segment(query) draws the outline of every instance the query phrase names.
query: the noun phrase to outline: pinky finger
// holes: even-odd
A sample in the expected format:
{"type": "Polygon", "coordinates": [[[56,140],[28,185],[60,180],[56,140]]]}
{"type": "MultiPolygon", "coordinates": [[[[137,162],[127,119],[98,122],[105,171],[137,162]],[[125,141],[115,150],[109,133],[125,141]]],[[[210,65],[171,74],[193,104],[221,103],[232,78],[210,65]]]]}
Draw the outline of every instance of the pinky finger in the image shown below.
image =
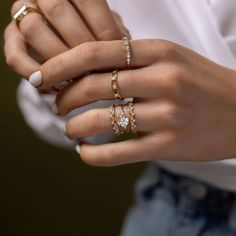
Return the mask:
{"type": "Polygon", "coordinates": [[[100,145],[95,145],[84,143],[76,147],[76,151],[80,154],[81,157],[84,162],[90,165],[97,166],[115,166],[133,163],[138,162],[147,161],[153,159],[152,157],[157,155],[161,155],[163,149],[166,145],[170,137],[167,135],[157,134],[159,135],[150,135],[139,137],[135,139],[132,139],[125,141],[100,145]]]}
{"type": "Polygon", "coordinates": [[[7,64],[11,67],[12,67],[14,71],[21,75],[22,77],[27,78],[35,71],[39,68],[40,64],[28,55],[27,48],[25,41],[19,30],[17,28],[13,21],[7,28],[5,31],[5,41],[4,50],[6,58],[7,64]]]}

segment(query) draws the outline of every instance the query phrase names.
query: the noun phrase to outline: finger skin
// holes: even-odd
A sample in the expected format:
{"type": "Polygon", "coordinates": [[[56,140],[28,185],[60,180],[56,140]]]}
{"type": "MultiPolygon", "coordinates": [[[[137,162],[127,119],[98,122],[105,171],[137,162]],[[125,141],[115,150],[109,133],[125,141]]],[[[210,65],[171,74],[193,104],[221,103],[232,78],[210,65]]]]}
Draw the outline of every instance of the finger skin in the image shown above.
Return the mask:
{"type": "MultiPolygon", "coordinates": [[[[19,25],[19,29],[24,36],[27,42],[28,43],[46,60],[51,58],[68,50],[67,46],[62,42],[59,38],[49,27],[43,20],[43,17],[38,13],[30,13],[24,17],[21,21],[19,25]]],[[[26,5],[30,7],[36,7],[28,0],[21,0],[14,3],[12,9],[12,15],[13,15],[22,7],[20,6],[26,5]]]]}
{"type": "MultiPolygon", "coordinates": [[[[135,112],[135,118],[138,132],[151,132],[163,130],[174,130],[181,129],[185,123],[185,119],[182,119],[182,115],[185,112],[180,109],[178,110],[173,104],[166,102],[154,101],[156,102],[148,102],[136,103],[134,104],[135,112]]],[[[66,135],[71,139],[76,139],[100,134],[109,133],[113,132],[111,117],[109,110],[109,108],[93,109],[74,117],[67,122],[66,129],[66,135]]],[[[121,112],[120,106],[116,108],[116,117],[118,118],[121,112]]],[[[127,106],[124,109],[126,115],[129,117],[127,106]]]]}
{"type": "MultiPolygon", "coordinates": [[[[80,45],[62,54],[57,56],[43,64],[39,69],[42,73],[42,78],[43,82],[41,85],[42,88],[48,88],[59,82],[79,77],[91,71],[98,70],[114,70],[114,68],[123,69],[127,67],[126,62],[126,55],[124,49],[123,41],[102,41],[100,42],[91,42],[80,45]]],[[[132,59],[132,64],[136,67],[143,67],[151,64],[155,62],[158,54],[156,54],[155,41],[153,40],[137,40],[131,42],[131,46],[133,50],[132,59]],[[145,50],[143,49],[145,45],[145,50]]]]}
{"type": "MultiPolygon", "coordinates": [[[[114,99],[111,86],[111,73],[99,74],[93,74],[86,76],[80,80],[76,81],[58,94],[56,101],[57,106],[59,115],[64,115],[68,113],[72,110],[76,108],[98,100],[107,100],[114,99]]],[[[143,83],[143,79],[145,74],[145,70],[137,69],[139,70],[121,71],[120,70],[118,80],[120,91],[122,98],[133,97],[146,97],[147,93],[141,88],[143,87],[139,85],[143,83]]]]}
{"type": "MultiPolygon", "coordinates": [[[[172,65],[166,64],[158,64],[158,65],[146,67],[147,68],[137,69],[131,70],[119,71],[118,76],[118,84],[120,92],[122,98],[128,98],[130,97],[142,99],[149,98],[160,99],[167,98],[174,101],[177,99],[175,93],[174,88],[171,88],[171,83],[167,83],[165,80],[172,81],[175,76],[171,71],[175,71],[175,69],[172,65]]],[[[95,101],[102,100],[111,100],[115,98],[112,91],[111,81],[112,73],[100,73],[98,74],[91,74],[80,79],[76,81],[58,94],[56,101],[57,106],[59,115],[64,115],[68,113],[74,109],[95,101]]]]}
{"type": "Polygon", "coordinates": [[[7,64],[14,69],[14,71],[21,75],[22,77],[27,78],[28,78],[30,74],[39,68],[40,66],[36,61],[29,56],[28,57],[25,41],[23,37],[17,28],[14,22],[11,22],[7,28],[6,28],[4,36],[5,39],[4,50],[7,64]]]}
{"type": "Polygon", "coordinates": [[[111,11],[108,5],[106,0],[95,0],[97,1],[91,0],[72,0],[72,1],[93,33],[96,39],[101,41],[118,40],[122,38],[121,32],[115,21],[111,11]]]}
{"type": "Polygon", "coordinates": [[[121,142],[98,145],[82,144],[80,148],[80,155],[83,161],[89,165],[98,166],[115,166],[128,164],[137,162],[148,161],[154,159],[154,157],[159,160],[165,158],[163,154],[168,147],[170,142],[173,140],[173,135],[167,132],[151,134],[126,141],[121,142]]]}
{"type": "Polygon", "coordinates": [[[54,0],[50,1],[46,0],[38,0],[38,5],[46,17],[50,22],[56,29],[60,34],[62,38],[66,41],[70,48],[72,48],[84,42],[91,41],[95,40],[93,36],[83,21],[78,13],[74,8],[69,1],[59,0],[54,0]]]}

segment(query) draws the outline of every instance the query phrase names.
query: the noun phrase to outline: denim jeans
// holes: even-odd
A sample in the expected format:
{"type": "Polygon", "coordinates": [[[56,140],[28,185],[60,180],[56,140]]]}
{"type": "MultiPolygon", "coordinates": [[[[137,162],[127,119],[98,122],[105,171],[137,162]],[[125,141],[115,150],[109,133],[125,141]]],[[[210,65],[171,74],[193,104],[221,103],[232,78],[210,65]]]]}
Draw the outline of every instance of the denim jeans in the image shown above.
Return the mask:
{"type": "Polygon", "coordinates": [[[135,189],[136,204],[130,211],[127,216],[123,230],[121,236],[236,236],[236,194],[219,189],[202,182],[186,177],[173,174],[165,170],[160,168],[155,164],[151,164],[145,174],[138,182],[135,189]]]}

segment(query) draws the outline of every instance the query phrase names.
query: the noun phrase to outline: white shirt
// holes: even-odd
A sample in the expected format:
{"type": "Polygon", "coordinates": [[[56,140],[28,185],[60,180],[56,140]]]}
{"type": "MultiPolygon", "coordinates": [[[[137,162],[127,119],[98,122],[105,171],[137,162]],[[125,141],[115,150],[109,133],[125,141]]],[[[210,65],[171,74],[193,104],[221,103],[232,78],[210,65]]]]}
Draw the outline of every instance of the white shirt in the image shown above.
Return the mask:
{"type": "MultiPolygon", "coordinates": [[[[214,61],[227,67],[236,69],[236,0],[134,0],[109,0],[110,6],[120,14],[134,39],[149,38],[161,38],[170,40],[188,47],[214,61]]],[[[20,106],[28,122],[39,135],[48,141],[56,144],[68,146],[74,145],[65,138],[60,130],[64,122],[52,114],[48,105],[49,102],[37,94],[37,91],[25,82],[19,87],[18,99],[20,106]]],[[[204,163],[194,162],[177,162],[159,161],[159,164],[174,172],[194,177],[228,190],[236,191],[236,159],[204,163]]],[[[100,142],[106,141],[108,137],[101,138],[94,138],[100,142]]],[[[90,108],[94,105],[80,109],[77,113],[90,108]]],[[[108,106],[107,104],[100,102],[96,106],[108,106]]]]}

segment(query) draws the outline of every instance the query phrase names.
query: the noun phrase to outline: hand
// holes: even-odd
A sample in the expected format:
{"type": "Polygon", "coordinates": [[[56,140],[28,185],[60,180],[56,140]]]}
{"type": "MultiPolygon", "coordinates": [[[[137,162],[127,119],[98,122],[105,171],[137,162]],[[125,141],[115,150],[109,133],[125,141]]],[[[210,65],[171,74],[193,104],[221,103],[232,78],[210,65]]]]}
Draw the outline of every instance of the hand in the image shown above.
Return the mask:
{"type": "MultiPolygon", "coordinates": [[[[139,40],[131,41],[133,70],[127,70],[120,71],[118,81],[122,97],[134,97],[137,126],[139,134],[137,138],[123,142],[100,145],[81,144],[81,156],[84,161],[90,164],[107,166],[124,164],[141,161],[152,160],[210,161],[233,157],[236,152],[236,80],[235,82],[236,72],[216,64],[186,48],[167,41],[159,40],[139,40]]],[[[81,76],[90,71],[98,71],[79,80],[64,90],[58,95],[56,103],[60,115],[64,115],[76,108],[98,100],[113,99],[112,91],[110,85],[111,73],[98,73],[104,71],[111,71],[115,68],[122,70],[126,68],[125,55],[122,41],[114,41],[112,42],[90,42],[77,47],[48,61],[40,67],[43,77],[42,87],[46,88],[52,84],[70,78],[81,76]]],[[[77,116],[68,121],[66,128],[68,137],[74,139],[113,131],[108,109],[94,109],[77,116]]]]}
{"type": "Polygon", "coordinates": [[[11,12],[13,16],[23,5],[27,5],[29,7],[39,7],[45,17],[45,20],[39,13],[30,13],[22,19],[19,30],[13,20],[5,30],[5,51],[7,63],[18,73],[23,77],[27,78],[35,71],[39,68],[40,64],[36,59],[31,57],[28,52],[29,46],[45,61],[70,49],[82,43],[97,40],[108,40],[121,39],[121,34],[127,32],[121,20],[116,14],[111,12],[105,0],[88,0],[84,1],[78,0],[73,0],[69,1],[65,0],[38,0],[37,2],[38,6],[36,6],[29,0],[19,0],[14,3],[11,12]]]}

